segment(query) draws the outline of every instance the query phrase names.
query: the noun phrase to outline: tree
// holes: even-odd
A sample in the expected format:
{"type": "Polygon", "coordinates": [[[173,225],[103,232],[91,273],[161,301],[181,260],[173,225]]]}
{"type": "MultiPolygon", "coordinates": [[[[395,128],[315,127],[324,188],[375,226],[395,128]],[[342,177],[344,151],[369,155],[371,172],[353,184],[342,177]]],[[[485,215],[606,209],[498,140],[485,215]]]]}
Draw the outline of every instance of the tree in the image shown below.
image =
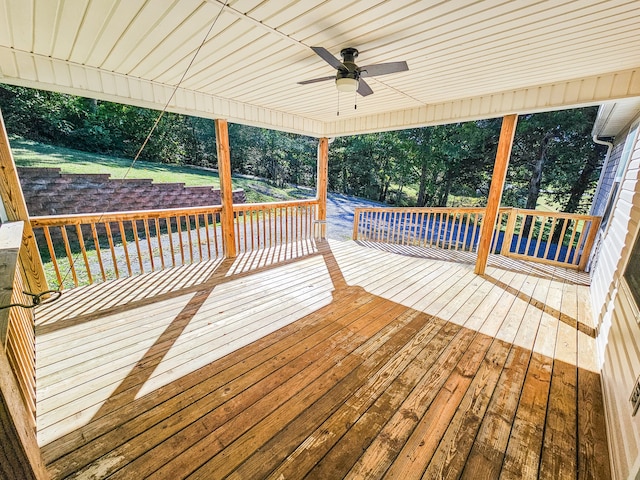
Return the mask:
{"type": "Polygon", "coordinates": [[[510,197],[511,203],[517,205],[525,198],[524,208],[535,209],[542,192],[546,193],[568,212],[576,212],[584,203],[583,195],[594,186],[602,162],[604,150],[592,141],[590,133],[597,111],[596,107],[589,108],[557,111],[524,116],[519,120],[513,147],[509,180],[511,184],[520,185],[520,190],[510,197]]]}

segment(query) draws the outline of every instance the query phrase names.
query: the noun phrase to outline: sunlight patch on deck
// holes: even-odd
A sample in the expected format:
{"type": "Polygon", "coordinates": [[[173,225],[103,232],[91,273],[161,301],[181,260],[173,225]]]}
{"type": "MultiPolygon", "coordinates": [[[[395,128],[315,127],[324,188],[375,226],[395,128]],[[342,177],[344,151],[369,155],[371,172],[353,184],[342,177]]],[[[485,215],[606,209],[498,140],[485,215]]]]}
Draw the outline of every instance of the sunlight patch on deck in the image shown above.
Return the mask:
{"type": "Polygon", "coordinates": [[[37,336],[38,439],[41,446],[88,423],[128,376],[194,295],[190,294],[158,302],[150,306],[136,308],[37,336]]]}
{"type": "Polygon", "coordinates": [[[492,337],[552,358],[557,358],[568,364],[575,365],[597,372],[595,364],[587,359],[577,357],[576,334],[581,345],[588,347],[595,342],[592,318],[588,307],[582,304],[586,285],[573,283],[572,279],[564,276],[564,270],[558,274],[542,271],[535,265],[512,265],[512,269],[489,266],[484,276],[475,275],[473,264],[451,262],[433,258],[421,258],[373,248],[367,252],[354,242],[330,242],[332,251],[348,285],[361,287],[372,294],[492,337]],[[534,338],[557,338],[558,342],[530,341],[534,338]]]}
{"type": "Polygon", "coordinates": [[[322,257],[317,256],[301,260],[294,265],[286,265],[233,280],[216,286],[202,303],[180,335],[173,344],[151,376],[138,393],[136,399],[147,394],[297,320],[330,303],[333,287],[329,273],[322,257]]]}

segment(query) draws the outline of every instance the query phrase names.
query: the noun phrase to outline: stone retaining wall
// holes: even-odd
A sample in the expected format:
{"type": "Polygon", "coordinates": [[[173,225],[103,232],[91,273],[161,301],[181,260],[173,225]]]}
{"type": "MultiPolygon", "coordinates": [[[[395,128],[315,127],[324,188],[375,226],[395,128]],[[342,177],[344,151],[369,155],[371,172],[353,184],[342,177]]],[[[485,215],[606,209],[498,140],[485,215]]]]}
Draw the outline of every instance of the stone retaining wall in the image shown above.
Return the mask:
{"type": "MultiPolygon", "coordinates": [[[[18,173],[30,216],[56,215],[82,213],[94,213],[188,207],[220,204],[220,190],[211,186],[188,187],[181,183],[154,183],[149,179],[115,179],[106,174],[63,174],[59,168],[40,168],[18,167],[18,173]]],[[[233,203],[244,203],[246,199],[244,190],[234,190],[233,195],[233,203]]]]}

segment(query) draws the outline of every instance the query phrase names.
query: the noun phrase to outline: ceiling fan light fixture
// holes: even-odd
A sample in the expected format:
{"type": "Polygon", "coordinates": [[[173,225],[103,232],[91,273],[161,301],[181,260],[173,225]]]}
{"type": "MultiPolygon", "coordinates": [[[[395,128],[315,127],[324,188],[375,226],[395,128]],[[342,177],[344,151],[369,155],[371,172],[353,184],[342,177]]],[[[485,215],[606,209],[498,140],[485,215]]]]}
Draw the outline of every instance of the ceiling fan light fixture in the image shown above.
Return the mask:
{"type": "Polygon", "coordinates": [[[336,86],[339,91],[344,92],[355,92],[358,88],[359,83],[357,79],[353,78],[346,77],[342,78],[336,78],[336,86]]]}

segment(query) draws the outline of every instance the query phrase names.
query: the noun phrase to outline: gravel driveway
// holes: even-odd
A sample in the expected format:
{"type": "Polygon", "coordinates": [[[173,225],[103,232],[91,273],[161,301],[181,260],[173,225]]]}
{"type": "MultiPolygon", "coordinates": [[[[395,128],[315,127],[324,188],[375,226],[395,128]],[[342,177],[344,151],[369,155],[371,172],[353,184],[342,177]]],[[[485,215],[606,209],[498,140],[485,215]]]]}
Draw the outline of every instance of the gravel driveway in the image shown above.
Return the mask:
{"type": "Polygon", "coordinates": [[[340,240],[351,240],[353,229],[354,209],[357,207],[375,207],[386,206],[385,204],[364,199],[340,194],[329,193],[327,201],[327,237],[331,239],[340,240]]]}

